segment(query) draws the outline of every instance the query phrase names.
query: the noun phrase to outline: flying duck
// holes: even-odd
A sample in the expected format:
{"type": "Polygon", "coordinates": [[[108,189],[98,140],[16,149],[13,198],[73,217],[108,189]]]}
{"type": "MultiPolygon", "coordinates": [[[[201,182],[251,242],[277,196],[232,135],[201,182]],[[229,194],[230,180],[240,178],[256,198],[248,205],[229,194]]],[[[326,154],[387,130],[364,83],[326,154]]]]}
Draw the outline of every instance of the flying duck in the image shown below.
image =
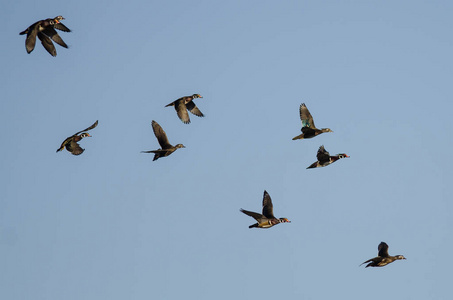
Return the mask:
{"type": "Polygon", "coordinates": [[[349,156],[348,155],[344,153],[338,154],[334,156],[330,156],[329,152],[325,150],[324,145],[320,146],[317,153],[317,159],[319,160],[310,165],[307,169],[313,168],[324,167],[329,165],[333,163],[342,158],[349,158],[349,156]]]}
{"type": "Polygon", "coordinates": [[[302,129],[301,127],[302,134],[299,135],[293,138],[292,140],[302,139],[306,139],[314,137],[325,132],[333,132],[332,130],[328,128],[324,128],[320,129],[316,128],[314,123],[313,118],[306,106],[304,102],[300,106],[300,118],[302,122],[302,129]]]}
{"type": "Polygon", "coordinates": [[[152,123],[153,130],[156,137],[161,147],[161,149],[148,151],[141,151],[141,153],[153,153],[155,154],[153,160],[154,161],[160,158],[160,157],[164,157],[168,156],[178,149],[179,148],[185,148],[185,146],[181,144],[176,144],[178,145],[172,146],[169,142],[167,136],[165,132],[162,128],[157,122],[153,120],[152,123]]]}
{"type": "Polygon", "coordinates": [[[64,140],[60,147],[56,152],[58,152],[64,149],[65,147],[67,151],[68,151],[74,155],[79,155],[83,153],[85,149],[82,149],[78,143],[80,140],[86,137],[91,137],[91,135],[86,132],[94,128],[98,125],[98,119],[94,124],[87,128],[81,131],[80,131],[69,137],[64,140]]]}
{"type": "Polygon", "coordinates": [[[280,223],[291,223],[287,218],[282,218],[276,219],[273,213],[273,206],[271,198],[265,189],[263,199],[263,205],[262,214],[245,210],[240,208],[240,211],[249,216],[253,217],[258,223],[249,226],[249,228],[269,228],[280,223]]]}
{"type": "Polygon", "coordinates": [[[385,242],[381,242],[378,246],[378,256],[368,260],[362,263],[361,265],[369,262],[370,263],[365,266],[368,267],[382,267],[395,261],[396,260],[407,259],[402,255],[390,256],[388,253],[388,246],[385,242]]]}
{"type": "Polygon", "coordinates": [[[203,113],[200,111],[193,101],[194,99],[199,98],[204,98],[200,95],[198,94],[194,94],[191,96],[185,96],[180,98],[165,106],[165,107],[174,106],[178,116],[184,124],[190,124],[190,120],[188,112],[189,111],[193,114],[199,117],[204,117],[203,113]]]}
{"type": "Polygon", "coordinates": [[[52,40],[58,44],[63,47],[68,48],[66,44],[58,34],[55,29],[63,31],[68,32],[72,31],[59,21],[65,19],[61,16],[58,16],[52,19],[47,19],[36,22],[20,33],[20,35],[28,34],[25,42],[27,53],[30,53],[34,50],[36,41],[36,37],[37,35],[41,42],[44,47],[54,58],[57,54],[55,47],[52,42],[52,40]]]}

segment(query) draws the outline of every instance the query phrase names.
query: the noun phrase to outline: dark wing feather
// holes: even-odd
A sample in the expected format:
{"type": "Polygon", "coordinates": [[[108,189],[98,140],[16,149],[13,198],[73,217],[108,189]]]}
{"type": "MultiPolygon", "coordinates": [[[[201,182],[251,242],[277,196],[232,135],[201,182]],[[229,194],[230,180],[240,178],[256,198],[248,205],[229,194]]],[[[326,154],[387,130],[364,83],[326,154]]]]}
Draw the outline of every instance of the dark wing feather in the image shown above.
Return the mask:
{"type": "Polygon", "coordinates": [[[330,160],[330,156],[329,152],[325,150],[324,146],[323,145],[318,149],[317,156],[318,161],[322,163],[327,162],[330,160]]]}
{"type": "Polygon", "coordinates": [[[389,256],[388,251],[388,246],[385,242],[381,242],[378,247],[378,256],[383,257],[387,257],[389,256]]]}
{"type": "Polygon", "coordinates": [[[31,53],[34,49],[35,47],[37,32],[38,34],[36,23],[35,23],[22,33],[27,33],[26,41],[25,42],[27,53],[31,53]]]}
{"type": "Polygon", "coordinates": [[[152,123],[152,127],[155,135],[162,149],[167,149],[173,147],[169,142],[167,136],[165,132],[162,128],[157,122],[153,120],[152,123]]]}
{"type": "Polygon", "coordinates": [[[39,39],[40,39],[43,46],[48,52],[50,54],[55,57],[57,54],[55,47],[52,42],[50,38],[44,34],[40,32],[38,32],[37,35],[39,39]]]}
{"type": "Polygon", "coordinates": [[[319,147],[317,155],[316,153],[316,158],[317,156],[319,162],[323,163],[324,162],[328,162],[330,159],[330,154],[325,150],[324,145],[320,147],[319,147]]]}
{"type": "Polygon", "coordinates": [[[175,109],[179,118],[186,124],[188,124],[190,123],[190,119],[188,113],[186,105],[183,100],[177,100],[175,104],[175,109]]]}
{"type": "Polygon", "coordinates": [[[47,27],[47,28],[43,30],[43,33],[48,36],[55,42],[61,46],[67,48],[69,47],[67,45],[58,34],[55,29],[51,27],[47,27]]]}
{"type": "Polygon", "coordinates": [[[94,124],[89,127],[74,134],[73,136],[75,136],[83,132],[88,131],[95,128],[98,124],[98,119],[94,124]]]}
{"type": "Polygon", "coordinates": [[[200,111],[193,101],[191,101],[186,104],[186,108],[193,114],[199,117],[204,117],[203,113],[200,111]]]}
{"type": "Polygon", "coordinates": [[[69,143],[66,144],[66,149],[74,155],[79,155],[83,153],[84,151],[85,150],[81,148],[79,144],[72,139],[69,143]]]}
{"type": "Polygon", "coordinates": [[[270,195],[266,192],[268,191],[264,191],[263,200],[263,211],[262,209],[263,214],[265,217],[270,219],[275,218],[273,212],[273,206],[270,195]]]}
{"type": "Polygon", "coordinates": [[[258,221],[259,220],[264,216],[258,213],[249,211],[242,209],[240,211],[247,215],[252,217],[256,220],[258,221]]]}
{"type": "Polygon", "coordinates": [[[54,25],[54,29],[55,28],[62,31],[66,32],[70,32],[72,31],[68,28],[62,23],[58,23],[54,25]]]}
{"type": "Polygon", "coordinates": [[[303,102],[300,106],[300,118],[302,122],[302,127],[308,127],[314,129],[316,129],[316,127],[314,123],[313,118],[306,106],[303,102]]]}

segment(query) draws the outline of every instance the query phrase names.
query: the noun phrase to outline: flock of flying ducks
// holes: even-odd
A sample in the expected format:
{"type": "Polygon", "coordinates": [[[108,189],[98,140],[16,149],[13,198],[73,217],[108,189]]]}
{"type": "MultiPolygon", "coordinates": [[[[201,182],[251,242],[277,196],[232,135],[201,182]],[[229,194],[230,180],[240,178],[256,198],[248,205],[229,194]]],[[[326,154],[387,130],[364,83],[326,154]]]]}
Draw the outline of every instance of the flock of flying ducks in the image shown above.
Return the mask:
{"type": "MultiPolygon", "coordinates": [[[[36,22],[20,33],[20,35],[27,35],[25,43],[27,53],[31,53],[35,47],[37,36],[44,47],[54,58],[57,54],[52,41],[63,47],[68,48],[66,44],[55,29],[66,32],[72,31],[60,21],[65,19],[61,16],[56,17],[43,20],[36,22]]],[[[273,206],[271,198],[267,191],[264,191],[262,206],[262,214],[242,209],[240,211],[249,216],[255,219],[257,223],[249,226],[249,228],[269,228],[281,223],[291,223],[287,218],[275,218],[273,211],[273,206]]],[[[189,112],[196,116],[200,117],[204,116],[192,100],[199,98],[203,98],[198,93],[191,96],[185,96],[178,99],[165,106],[166,107],[173,106],[180,120],[186,124],[190,123],[189,112]]],[[[156,150],[144,151],[140,151],[143,153],[154,153],[153,161],[163,157],[167,157],[180,148],[186,148],[181,144],[171,145],[165,132],[159,124],[153,120],[151,124],[155,135],[161,148],[156,150]]],[[[305,104],[301,103],[299,110],[300,118],[302,123],[301,134],[293,138],[293,140],[312,138],[326,132],[334,132],[328,128],[317,129],[314,123],[313,118],[305,104]]],[[[84,149],[80,147],[79,143],[83,138],[92,136],[86,131],[94,129],[98,124],[97,120],[93,125],[66,138],[56,152],[65,149],[74,155],[79,155],[83,153],[84,149]]],[[[402,255],[390,256],[388,253],[388,246],[385,242],[381,242],[378,246],[378,256],[366,261],[362,264],[368,263],[365,267],[382,267],[396,260],[407,259],[402,255]]],[[[331,156],[322,144],[317,151],[317,161],[308,166],[307,169],[323,167],[330,165],[340,159],[350,157],[344,153],[331,156]]]]}

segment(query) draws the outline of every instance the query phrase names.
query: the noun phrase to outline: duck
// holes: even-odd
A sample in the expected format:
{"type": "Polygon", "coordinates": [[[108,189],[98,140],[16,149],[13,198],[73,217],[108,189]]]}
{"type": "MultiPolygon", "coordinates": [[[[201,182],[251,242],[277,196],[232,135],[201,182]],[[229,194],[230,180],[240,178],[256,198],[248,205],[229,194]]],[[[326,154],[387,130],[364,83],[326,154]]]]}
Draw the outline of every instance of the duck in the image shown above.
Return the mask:
{"type": "Polygon", "coordinates": [[[29,54],[34,50],[36,41],[36,35],[39,38],[43,46],[48,52],[50,54],[55,57],[57,54],[55,47],[52,42],[52,40],[58,44],[63,47],[68,48],[67,44],[64,42],[55,29],[57,29],[66,32],[71,32],[71,30],[60,21],[66,19],[61,16],[56,17],[38,21],[33,24],[23,31],[18,34],[22,35],[26,34],[27,36],[25,43],[27,52],[29,54]]]}
{"type": "Polygon", "coordinates": [[[64,148],[72,154],[75,155],[79,155],[83,153],[85,149],[82,149],[78,143],[80,141],[84,138],[87,137],[91,137],[90,133],[85,132],[95,128],[98,124],[98,119],[94,124],[87,128],[83,130],[78,132],[71,136],[65,139],[61,145],[60,148],[58,148],[56,152],[62,151],[64,148]]]}
{"type": "Polygon", "coordinates": [[[240,211],[249,216],[254,218],[258,222],[248,227],[250,228],[269,228],[275,225],[282,223],[291,223],[287,218],[276,218],[273,213],[273,206],[271,198],[267,191],[265,189],[263,197],[263,203],[262,214],[245,210],[241,208],[240,211]]]}
{"type": "Polygon", "coordinates": [[[302,129],[301,127],[302,134],[298,135],[291,140],[303,139],[307,139],[312,138],[320,134],[327,132],[333,132],[331,129],[327,128],[317,129],[314,123],[313,118],[305,104],[306,103],[302,103],[299,110],[300,114],[300,118],[302,122],[302,129]]]}
{"type": "Polygon", "coordinates": [[[199,117],[204,117],[203,113],[200,111],[193,101],[195,99],[200,98],[204,98],[199,94],[194,94],[191,96],[185,96],[180,98],[165,106],[165,107],[174,106],[178,116],[183,123],[188,124],[190,123],[190,120],[188,112],[189,111],[193,114],[199,117]]]}
{"type": "Polygon", "coordinates": [[[329,152],[325,150],[325,146],[321,145],[318,150],[317,155],[317,159],[319,160],[310,165],[307,169],[313,168],[324,167],[329,165],[335,162],[340,159],[344,158],[348,158],[351,157],[344,153],[341,153],[334,156],[330,156],[329,152]]]}
{"type": "Polygon", "coordinates": [[[370,267],[382,267],[387,265],[395,261],[396,260],[402,260],[402,259],[406,260],[406,258],[402,255],[390,256],[388,253],[388,246],[385,242],[381,242],[378,246],[378,256],[368,260],[362,263],[360,266],[366,263],[368,263],[365,267],[365,268],[370,267]]]}
{"type": "Polygon", "coordinates": [[[154,153],[154,155],[153,162],[161,157],[165,157],[170,155],[175,151],[180,148],[184,148],[186,147],[182,144],[178,144],[174,146],[170,144],[166,134],[164,130],[162,128],[156,121],[152,120],[151,126],[152,124],[153,131],[161,147],[161,149],[148,151],[141,151],[141,153],[154,153]]]}

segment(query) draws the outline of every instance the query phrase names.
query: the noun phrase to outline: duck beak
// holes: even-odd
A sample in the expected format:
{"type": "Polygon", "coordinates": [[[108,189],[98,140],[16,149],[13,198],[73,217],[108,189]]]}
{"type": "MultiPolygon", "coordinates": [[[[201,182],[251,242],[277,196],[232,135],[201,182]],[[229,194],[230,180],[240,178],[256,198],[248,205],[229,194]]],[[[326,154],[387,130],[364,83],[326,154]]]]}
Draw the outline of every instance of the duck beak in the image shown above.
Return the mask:
{"type": "Polygon", "coordinates": [[[87,137],[93,137],[91,135],[87,133],[87,137]]]}

